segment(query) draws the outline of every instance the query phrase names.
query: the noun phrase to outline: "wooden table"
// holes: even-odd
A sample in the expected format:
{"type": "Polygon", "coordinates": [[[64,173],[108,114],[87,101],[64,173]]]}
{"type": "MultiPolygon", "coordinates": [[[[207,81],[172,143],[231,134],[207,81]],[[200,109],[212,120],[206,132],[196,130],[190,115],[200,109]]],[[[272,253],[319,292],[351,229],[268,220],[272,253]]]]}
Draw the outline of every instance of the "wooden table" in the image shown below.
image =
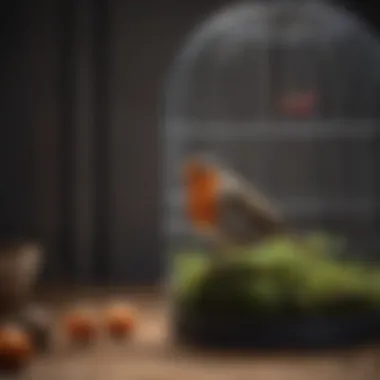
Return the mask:
{"type": "Polygon", "coordinates": [[[57,326],[61,314],[64,310],[79,301],[86,302],[94,307],[100,309],[113,298],[133,301],[140,312],[140,325],[135,337],[131,342],[115,343],[102,336],[93,347],[85,349],[73,349],[65,341],[57,327],[52,352],[44,355],[36,359],[22,377],[29,380],[88,380],[92,379],[111,380],[237,380],[343,380],[380,380],[380,352],[373,348],[367,348],[353,352],[338,352],[312,357],[295,357],[280,354],[276,357],[264,357],[254,354],[241,356],[235,355],[187,352],[171,344],[168,332],[168,314],[164,303],[156,297],[142,293],[130,297],[120,292],[84,292],[69,296],[45,297],[43,301],[57,317],[57,326]]]}

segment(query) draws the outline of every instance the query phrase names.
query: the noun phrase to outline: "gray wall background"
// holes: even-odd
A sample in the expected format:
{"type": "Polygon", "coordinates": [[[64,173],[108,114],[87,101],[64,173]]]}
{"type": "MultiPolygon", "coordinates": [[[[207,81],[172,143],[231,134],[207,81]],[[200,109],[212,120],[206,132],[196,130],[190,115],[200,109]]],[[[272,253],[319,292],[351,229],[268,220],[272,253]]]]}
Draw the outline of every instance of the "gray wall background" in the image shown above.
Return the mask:
{"type": "Polygon", "coordinates": [[[2,219],[6,222],[11,218],[17,231],[31,231],[41,237],[48,249],[45,278],[48,282],[75,281],[89,283],[148,283],[156,281],[162,272],[162,240],[158,232],[160,203],[159,184],[160,177],[159,116],[159,103],[166,69],[187,32],[210,11],[222,4],[222,0],[196,4],[191,1],[132,2],[113,0],[104,3],[87,0],[41,0],[23,4],[15,17],[22,29],[7,30],[7,48],[3,67],[5,85],[2,89],[4,130],[0,145],[8,149],[3,153],[3,206],[2,219]]]}

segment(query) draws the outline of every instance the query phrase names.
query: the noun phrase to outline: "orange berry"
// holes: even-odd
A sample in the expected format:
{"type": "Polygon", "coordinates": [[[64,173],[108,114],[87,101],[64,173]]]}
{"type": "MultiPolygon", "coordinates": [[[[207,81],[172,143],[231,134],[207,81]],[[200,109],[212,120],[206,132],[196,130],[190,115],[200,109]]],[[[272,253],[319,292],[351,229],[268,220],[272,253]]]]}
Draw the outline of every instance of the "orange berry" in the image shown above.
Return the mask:
{"type": "Polygon", "coordinates": [[[106,310],[105,321],[106,328],[110,335],[116,338],[121,338],[130,335],[135,328],[136,322],[135,313],[130,307],[122,305],[116,305],[118,306],[113,306],[106,310]]]}
{"type": "Polygon", "coordinates": [[[74,342],[81,343],[87,343],[95,339],[97,332],[97,325],[94,316],[84,310],[77,310],[71,312],[67,314],[65,322],[66,332],[70,340],[74,342]]]}
{"type": "Polygon", "coordinates": [[[0,328],[0,363],[2,367],[16,369],[25,366],[30,360],[34,352],[32,340],[28,333],[24,330],[16,325],[8,325],[0,328]]]}

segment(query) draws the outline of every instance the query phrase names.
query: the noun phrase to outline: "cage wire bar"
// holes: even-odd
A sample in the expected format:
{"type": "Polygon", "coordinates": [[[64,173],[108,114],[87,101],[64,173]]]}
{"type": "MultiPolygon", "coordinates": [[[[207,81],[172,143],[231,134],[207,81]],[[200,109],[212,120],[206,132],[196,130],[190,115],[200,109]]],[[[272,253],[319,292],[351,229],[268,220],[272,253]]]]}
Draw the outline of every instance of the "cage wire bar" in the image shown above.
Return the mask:
{"type": "Polygon", "coordinates": [[[353,249],[370,258],[378,257],[380,242],[378,237],[379,201],[376,181],[378,169],[376,158],[379,138],[380,112],[377,106],[380,86],[380,49],[378,40],[364,24],[343,10],[323,2],[313,1],[274,2],[246,3],[222,9],[195,30],[176,59],[170,71],[166,90],[164,124],[165,168],[165,215],[164,232],[170,245],[187,244],[194,239],[183,212],[183,195],[179,176],[181,164],[188,154],[200,150],[209,150],[223,158],[247,178],[259,184],[280,206],[286,215],[299,229],[322,228],[350,237],[353,249]],[[310,113],[301,117],[285,114],[278,106],[278,98],[294,92],[311,94],[314,103],[310,113]]]}

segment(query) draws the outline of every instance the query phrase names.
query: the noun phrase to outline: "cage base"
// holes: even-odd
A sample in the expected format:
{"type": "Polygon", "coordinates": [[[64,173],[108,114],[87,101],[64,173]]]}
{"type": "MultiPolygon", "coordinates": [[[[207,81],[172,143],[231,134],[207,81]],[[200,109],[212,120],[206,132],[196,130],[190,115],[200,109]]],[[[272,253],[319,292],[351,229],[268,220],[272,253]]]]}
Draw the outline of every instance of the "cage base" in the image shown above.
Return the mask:
{"type": "Polygon", "coordinates": [[[323,316],[319,315],[299,317],[281,316],[276,318],[251,320],[221,318],[209,316],[192,315],[181,313],[175,316],[173,325],[175,339],[178,344],[201,348],[220,349],[243,349],[269,351],[282,350],[309,351],[347,349],[370,345],[380,345],[380,310],[368,312],[357,312],[336,316],[323,316]]]}

